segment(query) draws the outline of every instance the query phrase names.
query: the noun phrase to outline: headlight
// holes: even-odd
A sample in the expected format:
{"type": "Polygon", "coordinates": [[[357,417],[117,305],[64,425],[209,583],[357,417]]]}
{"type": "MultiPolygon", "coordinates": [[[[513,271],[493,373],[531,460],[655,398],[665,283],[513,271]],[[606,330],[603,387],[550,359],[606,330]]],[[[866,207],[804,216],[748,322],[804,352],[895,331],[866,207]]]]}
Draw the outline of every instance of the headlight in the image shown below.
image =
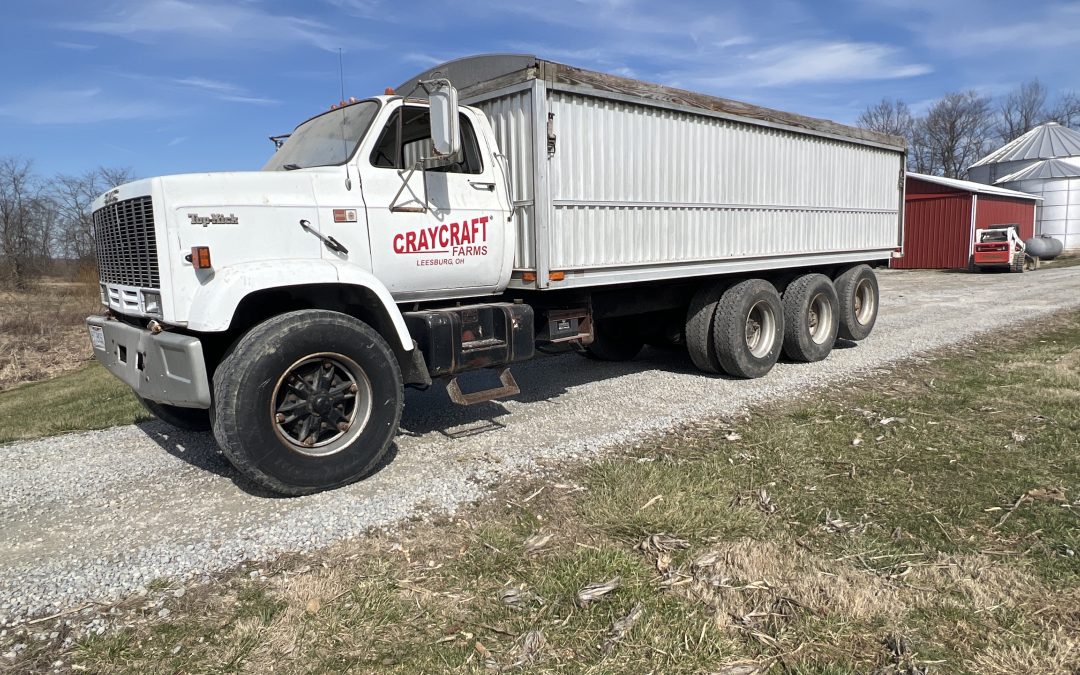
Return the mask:
{"type": "Polygon", "coordinates": [[[142,291],[143,310],[144,314],[160,317],[162,316],[161,299],[160,293],[154,292],[142,291]]]}

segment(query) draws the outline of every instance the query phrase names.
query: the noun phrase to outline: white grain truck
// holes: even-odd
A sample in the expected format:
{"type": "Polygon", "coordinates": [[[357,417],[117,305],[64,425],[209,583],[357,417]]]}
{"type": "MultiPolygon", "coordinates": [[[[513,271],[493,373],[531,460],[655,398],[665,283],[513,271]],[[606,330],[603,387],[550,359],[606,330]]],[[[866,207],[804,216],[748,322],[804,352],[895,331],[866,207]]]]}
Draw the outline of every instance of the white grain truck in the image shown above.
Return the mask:
{"type": "Polygon", "coordinates": [[[448,62],[411,79],[391,94],[343,104],[298,125],[261,171],[164,176],[132,182],[105,193],[93,206],[105,314],[87,319],[96,356],[164,421],[185,428],[211,428],[225,455],[249,478],[279,493],[302,494],[346,484],[369,473],[393,442],[403,406],[403,388],[445,380],[452,400],[465,404],[518,393],[508,365],[533,357],[536,350],[575,350],[604,361],[632,359],[647,341],[683,343],[701,372],[747,378],[765,376],[782,352],[795,362],[824,359],[837,338],[865,339],[875,323],[879,295],[872,266],[885,263],[901,244],[905,146],[897,137],[517,55],[486,55],[448,62]],[[497,369],[501,385],[485,391],[463,393],[456,375],[481,368],[497,369]]]}

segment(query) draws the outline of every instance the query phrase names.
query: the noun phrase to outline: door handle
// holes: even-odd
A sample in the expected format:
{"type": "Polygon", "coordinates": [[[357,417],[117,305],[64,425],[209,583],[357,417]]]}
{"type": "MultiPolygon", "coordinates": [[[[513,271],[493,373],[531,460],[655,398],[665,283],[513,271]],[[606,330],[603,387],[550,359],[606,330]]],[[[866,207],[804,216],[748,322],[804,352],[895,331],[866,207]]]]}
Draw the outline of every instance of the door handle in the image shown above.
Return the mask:
{"type": "Polygon", "coordinates": [[[494,182],[489,182],[469,181],[469,184],[475,189],[481,190],[494,191],[496,186],[494,182]]]}

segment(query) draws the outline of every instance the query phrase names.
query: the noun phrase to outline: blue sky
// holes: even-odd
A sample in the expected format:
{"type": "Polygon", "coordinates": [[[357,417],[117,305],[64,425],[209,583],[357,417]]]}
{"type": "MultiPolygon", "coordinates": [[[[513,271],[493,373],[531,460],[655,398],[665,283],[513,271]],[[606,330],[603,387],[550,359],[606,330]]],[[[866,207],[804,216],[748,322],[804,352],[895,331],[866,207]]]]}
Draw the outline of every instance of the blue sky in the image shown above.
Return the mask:
{"type": "Polygon", "coordinates": [[[343,52],[346,97],[375,95],[437,62],[483,52],[523,52],[583,67],[612,72],[848,123],[867,105],[887,96],[904,98],[917,113],[946,91],[971,88],[996,96],[1035,75],[1053,90],[1080,90],[1080,2],[969,0],[741,0],[732,2],[604,0],[487,0],[450,2],[393,0],[236,0],[216,3],[199,0],[15,0],[6,4],[0,35],[4,87],[0,87],[0,154],[32,158],[39,173],[78,173],[98,165],[131,167],[137,175],[259,168],[274,149],[266,136],[286,132],[339,99],[338,48],[343,52]]]}

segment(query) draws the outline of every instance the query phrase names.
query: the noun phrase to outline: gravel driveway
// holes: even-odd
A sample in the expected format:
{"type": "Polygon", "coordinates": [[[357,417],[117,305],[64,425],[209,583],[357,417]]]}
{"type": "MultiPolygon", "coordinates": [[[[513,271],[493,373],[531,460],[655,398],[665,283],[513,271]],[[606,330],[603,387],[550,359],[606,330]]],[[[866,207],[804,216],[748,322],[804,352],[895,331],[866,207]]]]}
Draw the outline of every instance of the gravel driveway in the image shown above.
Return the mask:
{"type": "Polygon", "coordinates": [[[686,354],[648,349],[636,361],[620,364],[590,363],[575,355],[547,357],[513,367],[523,393],[511,400],[462,408],[451,403],[440,386],[426,392],[408,391],[395,454],[376,476],[332,492],[297,499],[266,495],[237,475],[219,454],[210,435],[176,432],[156,422],[0,446],[0,626],[33,614],[57,612],[89,600],[115,600],[161,577],[188,578],[286,552],[311,550],[414,515],[449,509],[483,496],[486,485],[503,476],[532,471],[545,462],[597,455],[599,449],[678,422],[735,413],[744,407],[840,382],[927,350],[959,342],[980,333],[1080,305],[1080,267],[1017,275],[881,271],[882,310],[871,338],[839,349],[819,364],[782,364],[761,380],[739,381],[703,376],[694,371],[686,354]]]}

